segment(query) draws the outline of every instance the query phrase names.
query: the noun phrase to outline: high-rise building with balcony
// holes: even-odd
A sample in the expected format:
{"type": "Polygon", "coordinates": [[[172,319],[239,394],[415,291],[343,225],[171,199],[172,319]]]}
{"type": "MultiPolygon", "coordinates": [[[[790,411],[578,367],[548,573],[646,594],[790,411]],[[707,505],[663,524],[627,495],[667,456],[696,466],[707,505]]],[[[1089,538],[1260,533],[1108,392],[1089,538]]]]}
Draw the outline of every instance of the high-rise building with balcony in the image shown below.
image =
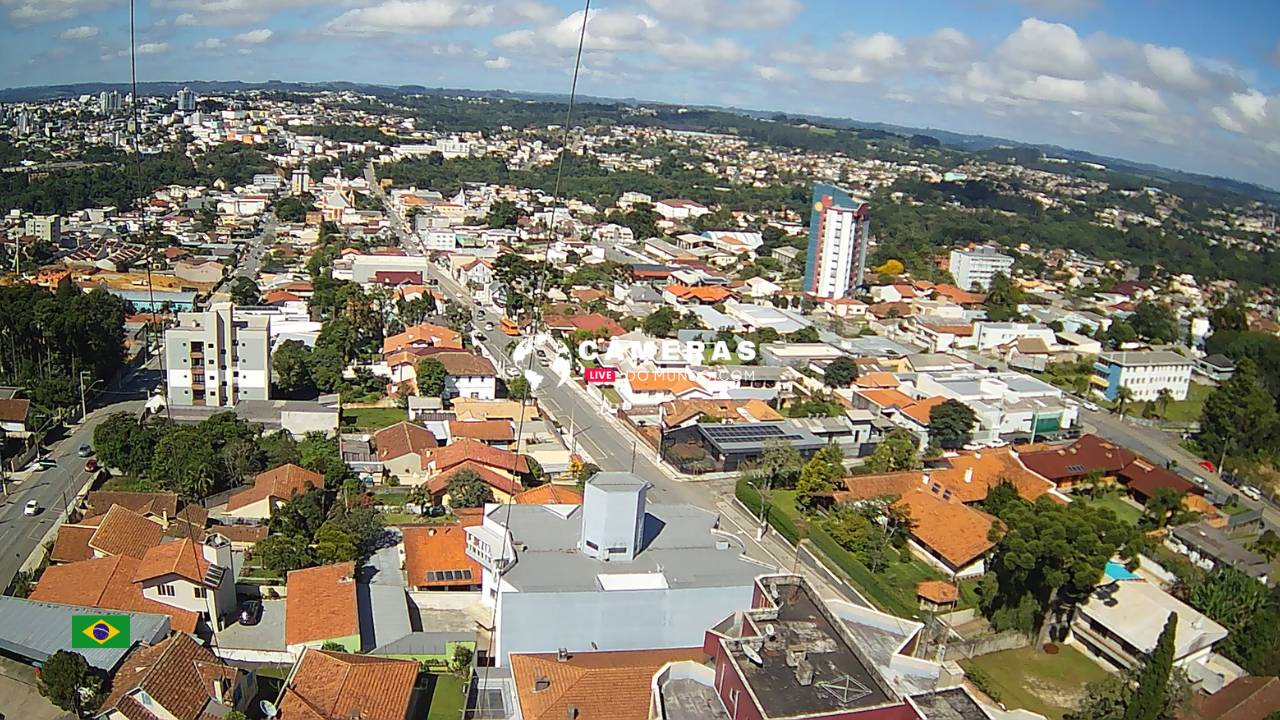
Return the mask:
{"type": "Polygon", "coordinates": [[[838,299],[848,297],[863,283],[869,236],[869,204],[855,198],[845,189],[826,183],[819,183],[814,186],[811,213],[809,246],[807,250],[804,280],[804,291],[817,297],[838,299]]]}
{"type": "Polygon", "coordinates": [[[216,303],[205,312],[179,313],[178,325],[165,331],[165,365],[168,402],[173,405],[200,405],[232,407],[240,400],[270,400],[270,318],[262,316],[243,316],[236,313],[231,303],[216,303]]]}

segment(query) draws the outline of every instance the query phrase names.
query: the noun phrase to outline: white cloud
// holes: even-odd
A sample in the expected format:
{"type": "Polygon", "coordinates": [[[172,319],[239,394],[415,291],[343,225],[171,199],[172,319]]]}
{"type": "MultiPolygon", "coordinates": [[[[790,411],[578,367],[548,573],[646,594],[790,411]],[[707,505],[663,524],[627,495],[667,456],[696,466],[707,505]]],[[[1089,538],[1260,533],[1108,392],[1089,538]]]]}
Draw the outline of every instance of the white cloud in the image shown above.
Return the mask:
{"type": "Polygon", "coordinates": [[[1074,29],[1064,24],[1047,22],[1029,17],[998,48],[997,55],[1008,66],[1032,73],[1067,79],[1082,80],[1096,76],[1098,69],[1093,57],[1074,29]]]}
{"type": "Polygon", "coordinates": [[[169,43],[144,43],[137,46],[136,51],[137,55],[149,55],[166,53],[169,49],[169,43]]]}
{"type": "Polygon", "coordinates": [[[121,0],[0,0],[0,7],[7,8],[8,15],[14,24],[21,26],[61,20],[69,20],[85,13],[102,9],[116,3],[121,0]]]}
{"type": "Polygon", "coordinates": [[[175,18],[175,23],[184,26],[242,26],[264,22],[280,11],[298,8],[331,6],[337,4],[363,4],[368,0],[341,0],[336,3],[332,0],[152,0],[151,6],[156,9],[174,9],[184,11],[175,18]]]}
{"type": "Polygon", "coordinates": [[[773,82],[786,80],[790,79],[790,74],[781,68],[774,66],[756,65],[751,69],[755,76],[768,82],[773,82]]]}
{"type": "Polygon", "coordinates": [[[871,62],[884,63],[892,61],[902,56],[905,52],[905,46],[895,37],[886,33],[879,32],[871,35],[854,43],[850,49],[851,54],[857,59],[871,62]]]}
{"type": "Polygon", "coordinates": [[[69,28],[63,31],[59,34],[59,38],[63,40],[75,41],[88,39],[98,35],[99,29],[95,26],[84,25],[69,28]]]}
{"type": "Polygon", "coordinates": [[[1183,49],[1175,47],[1164,47],[1148,44],[1143,46],[1143,53],[1148,69],[1159,79],[1170,87],[1194,92],[1205,89],[1207,83],[1205,77],[1199,72],[1190,58],[1183,49]]]}
{"type": "Polygon", "coordinates": [[[1240,115],[1247,120],[1254,123],[1260,123],[1267,117],[1267,97],[1254,88],[1244,93],[1233,93],[1230,99],[1231,104],[1240,115]]]}
{"type": "Polygon", "coordinates": [[[725,30],[770,30],[779,29],[790,24],[803,8],[798,0],[645,0],[646,4],[658,15],[680,23],[725,30]]]}
{"type": "Polygon", "coordinates": [[[200,24],[198,19],[194,14],[188,13],[182,13],[174,18],[174,24],[178,26],[195,26],[200,24]]]}
{"type": "Polygon", "coordinates": [[[716,38],[705,40],[695,40],[687,38],[682,38],[656,44],[654,50],[659,56],[677,65],[692,67],[704,67],[721,68],[737,64],[747,59],[750,54],[746,49],[733,40],[725,38],[716,38]]]}
{"type": "Polygon", "coordinates": [[[227,45],[222,39],[216,38],[209,38],[198,42],[194,45],[198,49],[219,49],[223,48],[227,45]]]}
{"type": "Polygon", "coordinates": [[[503,70],[510,68],[512,63],[509,59],[504,56],[498,56],[484,61],[483,65],[488,69],[503,70]]]}
{"type": "Polygon", "coordinates": [[[238,34],[233,38],[238,42],[245,44],[259,44],[269,41],[274,34],[271,29],[262,28],[238,34]]]}
{"type": "Polygon", "coordinates": [[[368,35],[385,33],[430,31],[448,28],[481,26],[493,24],[497,16],[494,5],[468,2],[461,0],[389,0],[376,5],[349,10],[328,23],[325,27],[331,32],[345,34],[368,35]]]}

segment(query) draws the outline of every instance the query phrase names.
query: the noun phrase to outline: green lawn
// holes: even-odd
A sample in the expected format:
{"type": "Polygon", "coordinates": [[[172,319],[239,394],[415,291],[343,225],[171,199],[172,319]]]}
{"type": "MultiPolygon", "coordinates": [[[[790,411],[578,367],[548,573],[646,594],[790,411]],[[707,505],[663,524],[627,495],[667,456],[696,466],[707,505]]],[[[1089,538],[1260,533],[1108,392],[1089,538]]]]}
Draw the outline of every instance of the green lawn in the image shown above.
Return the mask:
{"type": "Polygon", "coordinates": [[[615,406],[621,406],[623,401],[622,398],[616,389],[610,386],[604,386],[601,389],[603,395],[609,403],[615,406]]]}
{"type": "Polygon", "coordinates": [[[138,478],[133,476],[124,475],[122,476],[113,476],[106,480],[97,490],[101,491],[124,492],[154,492],[156,489],[154,484],[145,479],[138,478]]]}
{"type": "Polygon", "coordinates": [[[1249,507],[1240,504],[1232,503],[1219,508],[1229,516],[1233,516],[1245,513],[1250,511],[1249,507]]]}
{"type": "Polygon", "coordinates": [[[343,410],[341,424],[345,426],[363,429],[381,429],[397,423],[408,420],[407,412],[403,409],[395,407],[374,407],[370,408],[347,408],[343,410]]]}
{"type": "Polygon", "coordinates": [[[431,676],[433,685],[431,700],[427,720],[458,720],[462,715],[466,701],[466,693],[468,684],[466,680],[453,674],[437,674],[431,676]]]}
{"type": "Polygon", "coordinates": [[[1120,520],[1130,524],[1136,525],[1142,513],[1118,495],[1108,493],[1093,499],[1082,496],[1076,496],[1076,501],[1083,502],[1087,504],[1112,510],[1120,520]]]}
{"type": "Polygon", "coordinates": [[[1012,709],[1019,708],[1042,714],[1054,720],[1059,720],[1083,698],[1085,686],[1089,683],[1104,679],[1107,674],[1104,669],[1071,646],[1059,646],[1058,654],[1051,655],[1032,647],[999,652],[960,662],[972,681],[999,702],[1012,709]]]}
{"type": "MultiPolygon", "coordinates": [[[[1187,398],[1181,401],[1171,401],[1159,418],[1172,422],[1189,422],[1199,420],[1205,401],[1214,388],[1213,386],[1192,382],[1189,386],[1187,398]]],[[[1139,402],[1131,402],[1126,408],[1126,415],[1140,416],[1145,403],[1139,402]]]]}

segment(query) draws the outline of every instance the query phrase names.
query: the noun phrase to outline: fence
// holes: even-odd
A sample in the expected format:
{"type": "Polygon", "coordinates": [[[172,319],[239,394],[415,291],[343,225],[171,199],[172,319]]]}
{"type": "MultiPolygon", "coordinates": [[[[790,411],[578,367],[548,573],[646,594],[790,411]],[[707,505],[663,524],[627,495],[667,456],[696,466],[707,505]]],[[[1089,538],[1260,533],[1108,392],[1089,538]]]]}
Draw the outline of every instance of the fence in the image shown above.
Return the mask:
{"type": "Polygon", "coordinates": [[[948,644],[946,654],[948,660],[970,659],[997,652],[1026,647],[1031,644],[1031,638],[1023,633],[1011,630],[960,641],[953,641],[948,644]]]}

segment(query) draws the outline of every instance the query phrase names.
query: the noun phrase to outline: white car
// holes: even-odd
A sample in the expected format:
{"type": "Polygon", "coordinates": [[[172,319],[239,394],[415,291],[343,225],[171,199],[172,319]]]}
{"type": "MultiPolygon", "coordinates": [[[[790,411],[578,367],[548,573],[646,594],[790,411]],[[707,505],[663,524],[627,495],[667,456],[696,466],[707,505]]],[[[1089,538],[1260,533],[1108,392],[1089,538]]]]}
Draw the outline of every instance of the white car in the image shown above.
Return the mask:
{"type": "Polygon", "coordinates": [[[1242,494],[1255,501],[1260,501],[1262,497],[1258,488],[1250,485],[1242,485],[1239,489],[1242,494]]]}
{"type": "Polygon", "coordinates": [[[39,513],[40,508],[38,502],[35,500],[29,500],[24,507],[24,516],[34,516],[39,513]]]}
{"type": "Polygon", "coordinates": [[[1009,443],[1005,440],[998,438],[990,441],[986,443],[987,447],[995,449],[996,448],[1002,448],[1008,446],[1009,443]]]}

